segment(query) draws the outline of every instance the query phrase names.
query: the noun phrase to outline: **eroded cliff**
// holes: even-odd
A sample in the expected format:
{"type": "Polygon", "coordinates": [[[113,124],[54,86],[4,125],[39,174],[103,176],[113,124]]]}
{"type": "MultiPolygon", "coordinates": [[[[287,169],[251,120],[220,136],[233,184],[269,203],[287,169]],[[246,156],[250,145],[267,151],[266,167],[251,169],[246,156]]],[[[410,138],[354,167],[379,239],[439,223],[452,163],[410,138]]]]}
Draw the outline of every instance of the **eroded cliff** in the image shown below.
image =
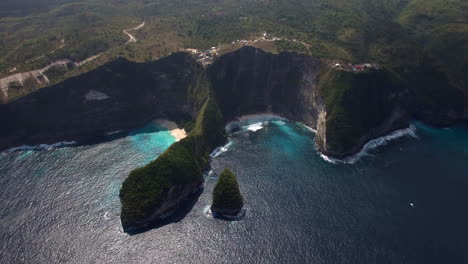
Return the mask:
{"type": "Polygon", "coordinates": [[[190,95],[202,95],[207,93],[203,84],[204,76],[204,69],[189,55],[185,53],[176,53],[158,61],[147,63],[137,63],[128,61],[124,59],[118,59],[85,74],[68,79],[63,82],[37,91],[5,105],[0,105],[0,149],[26,144],[31,145],[69,140],[85,141],[112,131],[131,129],[143,125],[154,118],[167,117],[177,121],[181,119],[192,119],[200,108],[205,99],[190,95]]]}

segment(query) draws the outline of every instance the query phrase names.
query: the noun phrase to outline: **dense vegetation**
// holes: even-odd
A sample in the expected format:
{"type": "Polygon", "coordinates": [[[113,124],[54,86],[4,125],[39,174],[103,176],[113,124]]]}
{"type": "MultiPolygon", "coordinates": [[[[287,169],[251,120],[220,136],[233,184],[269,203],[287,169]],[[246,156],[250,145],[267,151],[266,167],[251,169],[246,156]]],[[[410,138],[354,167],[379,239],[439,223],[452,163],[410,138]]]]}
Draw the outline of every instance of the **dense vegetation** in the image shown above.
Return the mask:
{"type": "Polygon", "coordinates": [[[240,192],[238,183],[236,177],[233,172],[228,169],[224,169],[221,173],[213,191],[213,203],[211,209],[213,212],[223,214],[223,212],[231,212],[234,216],[240,211],[243,205],[243,198],[240,192]]]}
{"type": "Polygon", "coordinates": [[[221,113],[215,101],[209,98],[200,111],[194,128],[187,137],[175,143],[156,159],[144,167],[133,170],[123,184],[120,193],[120,197],[122,204],[122,209],[121,218],[124,229],[137,221],[144,220],[150,216],[158,206],[167,201],[168,192],[185,186],[200,185],[203,181],[202,171],[209,165],[209,153],[217,146],[223,144],[225,140],[224,121],[221,113]]]}
{"type": "Polygon", "coordinates": [[[154,59],[184,48],[205,48],[260,34],[265,31],[284,39],[296,39],[301,42],[280,41],[276,43],[279,50],[292,50],[326,58],[354,62],[369,60],[393,67],[418,64],[428,57],[458,87],[468,89],[468,2],[463,0],[282,0],[261,1],[241,0],[128,0],[73,0],[42,0],[38,1],[17,0],[1,2],[0,33],[0,50],[4,51],[0,56],[0,75],[6,75],[12,67],[17,66],[18,71],[36,68],[56,59],[68,58],[74,60],[81,60],[92,55],[105,52],[99,59],[86,68],[74,70],[81,72],[119,56],[139,61],[154,59]],[[139,42],[124,46],[128,37],[121,30],[135,26],[146,20],[146,26],[139,31],[134,33],[139,42]],[[60,49],[62,38],[66,44],[60,49]],[[42,8],[33,10],[36,5],[42,8]]]}
{"type": "Polygon", "coordinates": [[[405,91],[406,84],[394,73],[388,70],[376,70],[359,74],[331,69],[322,77],[321,90],[324,98],[327,114],[326,127],[327,125],[327,143],[329,150],[337,153],[346,151],[359,144],[361,137],[372,129],[380,125],[385,118],[389,116],[396,106],[402,103],[401,93],[405,91]]]}

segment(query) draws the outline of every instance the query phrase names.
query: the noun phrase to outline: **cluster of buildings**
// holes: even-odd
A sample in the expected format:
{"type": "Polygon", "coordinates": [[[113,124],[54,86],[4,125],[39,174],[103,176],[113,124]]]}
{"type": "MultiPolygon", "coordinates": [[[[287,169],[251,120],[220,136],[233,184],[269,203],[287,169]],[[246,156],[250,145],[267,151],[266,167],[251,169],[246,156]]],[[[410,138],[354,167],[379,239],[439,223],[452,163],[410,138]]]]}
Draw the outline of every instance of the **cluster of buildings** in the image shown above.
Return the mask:
{"type": "Polygon", "coordinates": [[[350,64],[352,63],[342,63],[334,62],[332,65],[335,69],[347,71],[357,72],[361,72],[372,69],[379,69],[380,67],[378,64],[374,63],[350,64]]]}
{"type": "Polygon", "coordinates": [[[259,38],[248,40],[236,40],[232,42],[232,45],[240,45],[238,44],[245,46],[251,45],[254,43],[265,41],[275,41],[282,40],[281,38],[275,37],[271,35],[267,34],[267,32],[264,32],[259,38]]]}
{"type": "Polygon", "coordinates": [[[211,49],[202,50],[200,49],[193,49],[189,48],[185,50],[190,53],[196,57],[198,62],[199,62],[204,66],[211,64],[218,55],[219,53],[219,48],[215,47],[211,47],[211,49]]]}

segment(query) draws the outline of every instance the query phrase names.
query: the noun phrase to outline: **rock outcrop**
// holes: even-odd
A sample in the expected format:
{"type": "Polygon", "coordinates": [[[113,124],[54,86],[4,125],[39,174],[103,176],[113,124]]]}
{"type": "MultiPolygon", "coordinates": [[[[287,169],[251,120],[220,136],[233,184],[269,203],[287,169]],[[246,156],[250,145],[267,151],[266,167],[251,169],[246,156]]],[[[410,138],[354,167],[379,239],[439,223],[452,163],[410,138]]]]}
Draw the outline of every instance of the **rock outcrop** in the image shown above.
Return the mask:
{"type": "MultiPolygon", "coordinates": [[[[139,63],[118,59],[87,73],[32,93],[8,104],[0,105],[0,149],[26,144],[31,145],[75,140],[86,141],[111,131],[131,129],[142,125],[155,118],[168,118],[174,120],[191,120],[193,129],[186,138],[174,144],[154,161],[144,167],[133,170],[122,186],[120,196],[122,203],[121,219],[125,231],[137,231],[165,218],[178,208],[203,181],[202,171],[209,167],[209,153],[225,142],[224,123],[238,116],[261,112],[273,112],[317,129],[316,142],[319,150],[328,155],[340,158],[356,153],[371,139],[408,126],[411,119],[415,118],[431,124],[444,126],[468,121],[468,97],[465,88],[453,85],[441,70],[429,63],[413,69],[382,69],[356,73],[335,70],[317,58],[293,53],[272,54],[250,47],[246,47],[225,55],[205,69],[187,53],[176,53],[155,62],[139,63]]],[[[222,214],[231,215],[237,210],[225,210],[215,205],[213,209],[222,214]]]]}
{"type": "Polygon", "coordinates": [[[214,215],[221,218],[228,218],[226,219],[234,218],[240,213],[244,204],[243,197],[242,197],[236,177],[229,169],[224,169],[221,173],[217,183],[214,188],[213,193],[213,203],[211,207],[211,210],[214,215]]]}
{"type": "Polygon", "coordinates": [[[209,165],[209,155],[215,147],[225,143],[226,137],[224,130],[224,120],[214,99],[208,98],[202,108],[196,120],[194,129],[182,140],[173,144],[155,160],[143,167],[135,169],[123,183],[120,192],[120,197],[122,205],[121,219],[124,230],[128,232],[136,232],[155,223],[159,222],[167,217],[190,197],[194,190],[203,183],[203,172],[209,165]]]}

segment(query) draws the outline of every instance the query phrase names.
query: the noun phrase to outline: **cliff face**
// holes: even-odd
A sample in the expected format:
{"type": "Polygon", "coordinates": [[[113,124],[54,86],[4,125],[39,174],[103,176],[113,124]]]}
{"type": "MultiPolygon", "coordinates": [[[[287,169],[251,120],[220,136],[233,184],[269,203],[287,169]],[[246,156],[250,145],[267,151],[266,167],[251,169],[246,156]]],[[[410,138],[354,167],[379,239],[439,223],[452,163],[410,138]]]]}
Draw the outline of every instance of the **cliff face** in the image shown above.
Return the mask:
{"type": "Polygon", "coordinates": [[[120,195],[122,206],[121,220],[126,231],[136,231],[166,217],[181,205],[203,181],[202,171],[209,166],[209,153],[225,141],[224,124],[239,115],[269,111],[306,124],[317,129],[316,143],[320,151],[334,157],[342,157],[357,153],[368,140],[407,126],[410,119],[415,118],[434,125],[446,125],[468,121],[468,97],[464,90],[451,84],[444,73],[429,63],[415,69],[382,69],[357,74],[335,70],[324,64],[318,58],[292,53],[270,54],[251,47],[245,47],[220,58],[206,70],[187,53],[177,53],[155,62],[147,63],[136,63],[119,59],[90,72],[67,80],[59,84],[42,89],[10,103],[0,106],[0,149],[26,144],[52,143],[64,140],[87,140],[114,130],[129,129],[139,126],[157,117],[167,117],[174,120],[194,120],[194,128],[186,138],[174,144],[154,161],[144,167],[135,169],[123,183],[120,195]]]}
{"type": "Polygon", "coordinates": [[[388,71],[377,71],[360,74],[334,70],[316,58],[293,53],[269,54],[257,49],[247,47],[222,57],[209,68],[209,73],[216,96],[224,115],[230,119],[241,115],[259,112],[270,111],[317,129],[316,143],[321,151],[332,156],[341,157],[355,153],[369,140],[401,127],[408,125],[407,100],[409,92],[403,82],[399,80],[388,71]]]}
{"type": "Polygon", "coordinates": [[[451,85],[448,79],[441,71],[431,64],[423,65],[416,69],[386,69],[374,70],[362,73],[354,73],[336,70],[322,63],[319,59],[299,54],[287,53],[273,55],[251,47],[246,47],[218,59],[207,71],[212,82],[216,97],[225,116],[229,120],[241,115],[265,111],[277,113],[292,120],[299,121],[317,129],[316,143],[320,151],[328,155],[339,158],[355,154],[370,140],[409,125],[410,119],[415,118],[434,125],[446,125],[468,121],[468,97],[462,90],[451,85]]]}
{"type": "Polygon", "coordinates": [[[342,157],[353,154],[359,151],[365,143],[371,139],[384,135],[394,130],[408,126],[410,115],[409,91],[405,82],[399,78],[396,74],[384,69],[371,71],[358,74],[330,69],[322,75],[319,91],[325,101],[325,108],[321,115],[321,120],[318,127],[317,142],[319,149],[329,155],[336,157],[342,157]]]}
{"type": "Polygon", "coordinates": [[[123,183],[120,192],[120,197],[122,205],[121,219],[124,230],[130,232],[136,232],[162,220],[168,216],[190,197],[195,189],[203,183],[203,172],[209,165],[209,155],[215,147],[223,144],[226,139],[224,131],[224,120],[214,99],[208,98],[197,117],[195,128],[182,140],[173,144],[155,160],[143,167],[133,170],[123,183]]]}
{"type": "Polygon", "coordinates": [[[116,130],[135,128],[156,117],[168,117],[176,120],[193,118],[206,100],[211,86],[226,121],[241,115],[262,112],[274,112],[292,120],[300,121],[317,130],[316,142],[320,151],[335,157],[343,157],[358,152],[367,141],[408,125],[410,119],[415,118],[434,125],[448,125],[468,120],[468,98],[464,90],[451,84],[445,74],[432,63],[428,62],[417,68],[409,69],[383,69],[357,74],[335,70],[313,57],[292,53],[271,54],[252,47],[245,47],[221,57],[205,71],[192,57],[184,53],[177,53],[152,63],[135,63],[120,59],[92,71],[38,91],[5,105],[0,105],[0,149],[26,144],[51,143],[64,140],[84,140],[116,130]]]}
{"type": "Polygon", "coordinates": [[[169,117],[176,120],[182,118],[190,118],[195,115],[200,104],[196,98],[187,96],[191,93],[204,93],[199,86],[200,80],[204,74],[202,67],[196,63],[192,57],[184,53],[177,53],[158,61],[149,63],[136,63],[121,59],[116,60],[85,74],[67,80],[63,82],[37,91],[8,104],[0,105],[0,122],[2,126],[0,132],[0,149],[26,144],[52,143],[65,140],[84,140],[105,134],[107,132],[123,129],[130,129],[141,125],[156,117],[169,117]]]}
{"type": "Polygon", "coordinates": [[[237,51],[223,56],[208,68],[208,72],[218,102],[225,117],[229,120],[241,115],[265,111],[277,113],[291,119],[301,121],[315,128],[319,111],[323,108],[323,104],[316,88],[321,72],[326,66],[318,59],[293,53],[283,53],[276,55],[250,47],[245,47],[237,51]]]}

